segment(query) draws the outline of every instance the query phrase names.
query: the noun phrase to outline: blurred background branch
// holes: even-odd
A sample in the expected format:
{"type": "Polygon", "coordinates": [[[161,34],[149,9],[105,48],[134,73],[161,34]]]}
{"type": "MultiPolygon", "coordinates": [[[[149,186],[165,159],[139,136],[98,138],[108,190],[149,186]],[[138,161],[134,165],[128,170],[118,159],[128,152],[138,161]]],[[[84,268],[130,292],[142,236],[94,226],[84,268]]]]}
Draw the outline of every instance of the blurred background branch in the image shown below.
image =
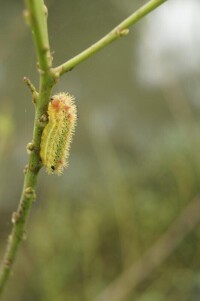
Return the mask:
{"type": "Polygon", "coordinates": [[[103,291],[100,295],[95,298],[95,301],[110,301],[108,300],[117,301],[126,300],[127,296],[131,291],[133,289],[146,279],[157,267],[163,263],[178,246],[187,235],[196,227],[200,220],[200,199],[198,195],[183,211],[180,215],[172,224],[169,228],[158,240],[145,254],[141,256],[140,260],[129,267],[103,291]]]}

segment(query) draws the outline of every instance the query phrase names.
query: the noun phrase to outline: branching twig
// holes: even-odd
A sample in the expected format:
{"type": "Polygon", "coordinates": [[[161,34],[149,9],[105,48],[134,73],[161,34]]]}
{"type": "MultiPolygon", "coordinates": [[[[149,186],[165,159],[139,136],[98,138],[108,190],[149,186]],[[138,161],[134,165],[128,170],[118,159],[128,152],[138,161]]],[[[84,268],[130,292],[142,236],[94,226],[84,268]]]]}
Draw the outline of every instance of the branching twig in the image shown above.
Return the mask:
{"type": "Polygon", "coordinates": [[[31,82],[27,77],[24,77],[23,79],[25,83],[26,83],[30,90],[31,91],[33,103],[36,104],[39,96],[39,94],[34,86],[31,82]]]}
{"type": "Polygon", "coordinates": [[[44,0],[26,0],[26,9],[25,14],[27,21],[31,28],[33,35],[38,61],[38,68],[40,76],[40,81],[39,92],[37,92],[35,88],[28,79],[24,79],[31,91],[35,105],[35,116],[32,142],[28,143],[27,148],[29,155],[30,153],[28,165],[25,168],[25,179],[19,206],[17,210],[12,216],[13,228],[8,241],[7,247],[1,267],[0,272],[0,295],[1,295],[9,277],[11,269],[16,257],[17,251],[21,241],[23,238],[26,224],[33,200],[36,198],[35,192],[35,188],[38,174],[41,167],[40,154],[39,156],[41,138],[42,132],[45,125],[47,108],[51,93],[52,88],[55,83],[57,78],[63,74],[107,45],[118,38],[127,34],[129,27],[138,21],[147,14],[167,0],[152,0],[120,24],[102,39],[69,61],[56,68],[52,68],[52,58],[49,43],[47,25],[47,9],[44,5],[44,0]]]}
{"type": "Polygon", "coordinates": [[[84,61],[85,60],[89,57],[93,55],[100,50],[108,45],[112,42],[121,37],[125,36],[129,33],[129,29],[128,28],[130,27],[152,11],[163,3],[167,1],[168,0],[151,0],[145,5],[139,9],[126,19],[117,26],[109,33],[97,42],[79,54],[63,64],[62,64],[56,68],[54,68],[54,71],[58,76],[67,72],[71,70],[77,65],[84,61]]]}

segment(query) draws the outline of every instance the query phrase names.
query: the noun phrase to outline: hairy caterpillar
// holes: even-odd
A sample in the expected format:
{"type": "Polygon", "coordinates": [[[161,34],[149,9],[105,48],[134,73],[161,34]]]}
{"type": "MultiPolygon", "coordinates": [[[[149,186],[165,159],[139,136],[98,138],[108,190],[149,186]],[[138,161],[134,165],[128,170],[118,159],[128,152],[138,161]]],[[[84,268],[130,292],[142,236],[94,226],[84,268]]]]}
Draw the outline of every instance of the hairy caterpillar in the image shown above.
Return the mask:
{"type": "Polygon", "coordinates": [[[59,175],[61,174],[63,170],[68,164],[67,160],[69,155],[69,150],[76,123],[77,117],[77,111],[76,107],[74,103],[74,97],[67,93],[60,93],[53,96],[50,101],[48,107],[48,116],[49,120],[43,131],[41,139],[40,152],[40,156],[43,164],[46,168],[49,174],[56,173],[59,175]]]}

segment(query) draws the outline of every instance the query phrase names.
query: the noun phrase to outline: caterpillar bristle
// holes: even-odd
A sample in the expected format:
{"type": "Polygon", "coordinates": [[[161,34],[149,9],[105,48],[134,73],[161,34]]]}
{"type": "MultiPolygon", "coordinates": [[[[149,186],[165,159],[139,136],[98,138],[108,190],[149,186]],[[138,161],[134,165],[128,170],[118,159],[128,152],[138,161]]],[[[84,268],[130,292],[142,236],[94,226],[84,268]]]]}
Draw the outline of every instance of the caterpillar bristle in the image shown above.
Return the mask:
{"type": "Polygon", "coordinates": [[[59,175],[62,174],[63,170],[68,164],[69,151],[76,124],[77,118],[77,110],[76,106],[74,102],[74,97],[68,93],[59,93],[59,94],[52,96],[48,106],[48,112],[47,110],[49,120],[43,131],[41,139],[40,151],[40,155],[43,165],[45,166],[48,173],[51,174],[55,173],[59,175]]]}

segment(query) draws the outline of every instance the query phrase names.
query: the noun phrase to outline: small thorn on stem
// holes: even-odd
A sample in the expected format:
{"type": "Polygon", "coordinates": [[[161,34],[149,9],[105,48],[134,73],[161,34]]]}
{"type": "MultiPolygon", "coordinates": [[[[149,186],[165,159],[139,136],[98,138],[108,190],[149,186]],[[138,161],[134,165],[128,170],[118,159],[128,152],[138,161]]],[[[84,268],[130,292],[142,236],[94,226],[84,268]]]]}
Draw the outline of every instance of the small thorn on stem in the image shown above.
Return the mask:
{"type": "Polygon", "coordinates": [[[46,72],[40,68],[40,65],[38,61],[36,64],[36,66],[38,71],[40,75],[42,75],[46,72]]]}
{"type": "Polygon", "coordinates": [[[28,10],[28,9],[24,9],[23,12],[23,16],[25,21],[28,26],[32,25],[31,24],[31,20],[30,13],[28,10]]]}
{"type": "Polygon", "coordinates": [[[44,113],[43,116],[42,114],[38,120],[38,125],[43,128],[45,127],[48,122],[48,117],[47,113],[44,113]]]}
{"type": "Polygon", "coordinates": [[[26,149],[27,149],[28,154],[31,154],[35,149],[34,143],[33,142],[29,142],[27,145],[26,149]]]}
{"type": "Polygon", "coordinates": [[[46,5],[44,5],[44,13],[47,18],[48,16],[48,10],[46,5]]]}
{"type": "Polygon", "coordinates": [[[20,217],[19,213],[17,212],[13,212],[11,220],[13,224],[16,224],[18,221],[20,217]]]}
{"type": "Polygon", "coordinates": [[[26,164],[23,170],[23,173],[26,174],[27,174],[29,168],[28,164],[26,164]]]}
{"type": "Polygon", "coordinates": [[[36,90],[36,89],[29,79],[26,77],[24,77],[23,80],[25,82],[29,88],[31,92],[32,96],[33,103],[36,104],[38,97],[39,94],[38,93],[36,90]]]}
{"type": "Polygon", "coordinates": [[[128,28],[122,29],[118,28],[117,31],[116,30],[118,36],[122,37],[128,35],[129,31],[129,29],[128,28]]]}
{"type": "Polygon", "coordinates": [[[35,190],[31,187],[27,187],[24,191],[24,194],[26,198],[30,199],[35,200],[36,198],[35,190]]]}

